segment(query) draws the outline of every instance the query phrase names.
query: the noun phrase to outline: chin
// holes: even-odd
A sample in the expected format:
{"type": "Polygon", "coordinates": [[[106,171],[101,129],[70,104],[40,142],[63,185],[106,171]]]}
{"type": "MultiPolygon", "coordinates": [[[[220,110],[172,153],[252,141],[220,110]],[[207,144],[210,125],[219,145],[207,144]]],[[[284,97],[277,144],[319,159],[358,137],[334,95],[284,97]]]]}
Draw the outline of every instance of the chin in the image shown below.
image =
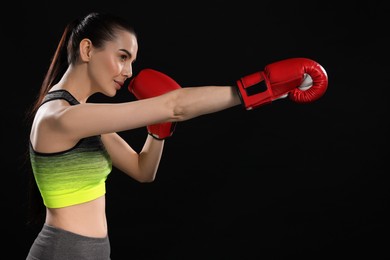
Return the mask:
{"type": "Polygon", "coordinates": [[[104,93],[104,94],[109,97],[113,97],[116,96],[117,92],[117,90],[115,89],[107,91],[104,93]]]}

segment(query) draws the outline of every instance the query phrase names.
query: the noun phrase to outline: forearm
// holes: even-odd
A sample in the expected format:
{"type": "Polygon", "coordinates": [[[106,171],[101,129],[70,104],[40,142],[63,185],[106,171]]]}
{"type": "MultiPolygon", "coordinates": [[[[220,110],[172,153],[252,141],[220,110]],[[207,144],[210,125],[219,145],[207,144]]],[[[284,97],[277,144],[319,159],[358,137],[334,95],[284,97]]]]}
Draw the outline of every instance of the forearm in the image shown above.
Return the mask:
{"type": "MultiPolygon", "coordinates": [[[[172,116],[171,121],[183,121],[202,115],[217,112],[241,104],[241,102],[235,86],[203,86],[201,87],[193,87],[181,88],[171,92],[161,97],[168,103],[172,104],[173,118],[172,116]]],[[[164,146],[164,140],[157,140],[150,135],[149,134],[139,155],[138,163],[139,173],[139,179],[146,182],[153,181],[155,178],[160,162],[164,146]]],[[[159,111],[164,111],[164,109],[160,109],[159,111]]]]}
{"type": "Polygon", "coordinates": [[[175,118],[177,118],[177,121],[182,121],[186,120],[202,115],[217,112],[241,104],[240,98],[239,97],[235,86],[203,86],[201,87],[192,87],[182,88],[178,90],[174,91],[175,97],[173,104],[173,113],[175,118]]]}
{"type": "Polygon", "coordinates": [[[202,115],[216,112],[241,104],[241,100],[237,86],[207,86],[187,87],[183,88],[174,80],[168,76],[158,71],[151,69],[144,69],[130,81],[128,88],[130,92],[134,94],[136,98],[140,100],[149,99],[155,97],[159,97],[152,101],[157,102],[161,105],[157,104],[159,109],[155,113],[157,117],[162,118],[167,117],[159,122],[174,122],[187,120],[202,115]]]}
{"type": "Polygon", "coordinates": [[[154,139],[151,135],[148,135],[143,147],[139,155],[138,166],[139,164],[140,179],[146,182],[150,182],[154,180],[159,166],[164,146],[164,140],[158,140],[154,139]]]}

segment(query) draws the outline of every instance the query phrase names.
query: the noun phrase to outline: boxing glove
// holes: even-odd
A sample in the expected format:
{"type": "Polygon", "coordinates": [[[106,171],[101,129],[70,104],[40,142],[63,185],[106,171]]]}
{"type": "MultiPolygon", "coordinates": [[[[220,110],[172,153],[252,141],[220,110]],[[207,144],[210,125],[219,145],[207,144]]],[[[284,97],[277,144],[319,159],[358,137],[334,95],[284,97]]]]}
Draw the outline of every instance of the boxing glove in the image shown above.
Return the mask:
{"type": "Polygon", "coordinates": [[[308,103],[313,102],[322,96],[326,92],[328,84],[328,77],[324,68],[319,64],[311,59],[303,58],[291,58],[272,63],[266,66],[263,70],[240,78],[237,82],[238,93],[245,109],[250,110],[271,102],[277,99],[283,98],[287,96],[293,101],[297,103],[308,103]]]}
{"type": "MultiPolygon", "coordinates": [[[[151,69],[143,69],[131,80],[128,86],[128,90],[138,99],[143,99],[158,96],[176,89],[181,88],[181,87],[178,83],[168,76],[158,71],[151,69]]],[[[156,139],[163,140],[173,135],[176,126],[176,122],[163,122],[147,126],[148,133],[156,139]]]]}

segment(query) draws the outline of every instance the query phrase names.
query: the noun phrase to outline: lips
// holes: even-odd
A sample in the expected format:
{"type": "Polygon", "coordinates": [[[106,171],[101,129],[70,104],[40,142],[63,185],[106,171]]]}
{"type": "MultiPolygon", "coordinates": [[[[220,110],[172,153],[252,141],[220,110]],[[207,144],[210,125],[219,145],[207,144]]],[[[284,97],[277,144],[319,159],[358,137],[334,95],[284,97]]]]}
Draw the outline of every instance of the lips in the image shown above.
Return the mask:
{"type": "Polygon", "coordinates": [[[115,81],[114,82],[116,83],[116,87],[118,90],[122,87],[124,83],[123,82],[115,81]]]}

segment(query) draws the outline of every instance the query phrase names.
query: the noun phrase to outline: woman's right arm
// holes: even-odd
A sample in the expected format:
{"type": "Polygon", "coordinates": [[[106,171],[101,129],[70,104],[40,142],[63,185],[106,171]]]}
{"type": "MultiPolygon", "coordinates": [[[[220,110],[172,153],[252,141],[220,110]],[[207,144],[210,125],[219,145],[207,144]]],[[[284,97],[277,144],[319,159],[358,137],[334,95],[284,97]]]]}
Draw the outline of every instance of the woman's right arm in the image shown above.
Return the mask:
{"type": "Polygon", "coordinates": [[[94,103],[86,103],[74,106],[67,106],[53,114],[48,121],[48,125],[65,135],[75,140],[88,136],[117,132],[124,131],[162,122],[184,121],[202,115],[212,113],[240,104],[240,100],[235,87],[231,86],[204,86],[196,87],[180,88],[159,96],[123,103],[102,104],[94,103]]]}

